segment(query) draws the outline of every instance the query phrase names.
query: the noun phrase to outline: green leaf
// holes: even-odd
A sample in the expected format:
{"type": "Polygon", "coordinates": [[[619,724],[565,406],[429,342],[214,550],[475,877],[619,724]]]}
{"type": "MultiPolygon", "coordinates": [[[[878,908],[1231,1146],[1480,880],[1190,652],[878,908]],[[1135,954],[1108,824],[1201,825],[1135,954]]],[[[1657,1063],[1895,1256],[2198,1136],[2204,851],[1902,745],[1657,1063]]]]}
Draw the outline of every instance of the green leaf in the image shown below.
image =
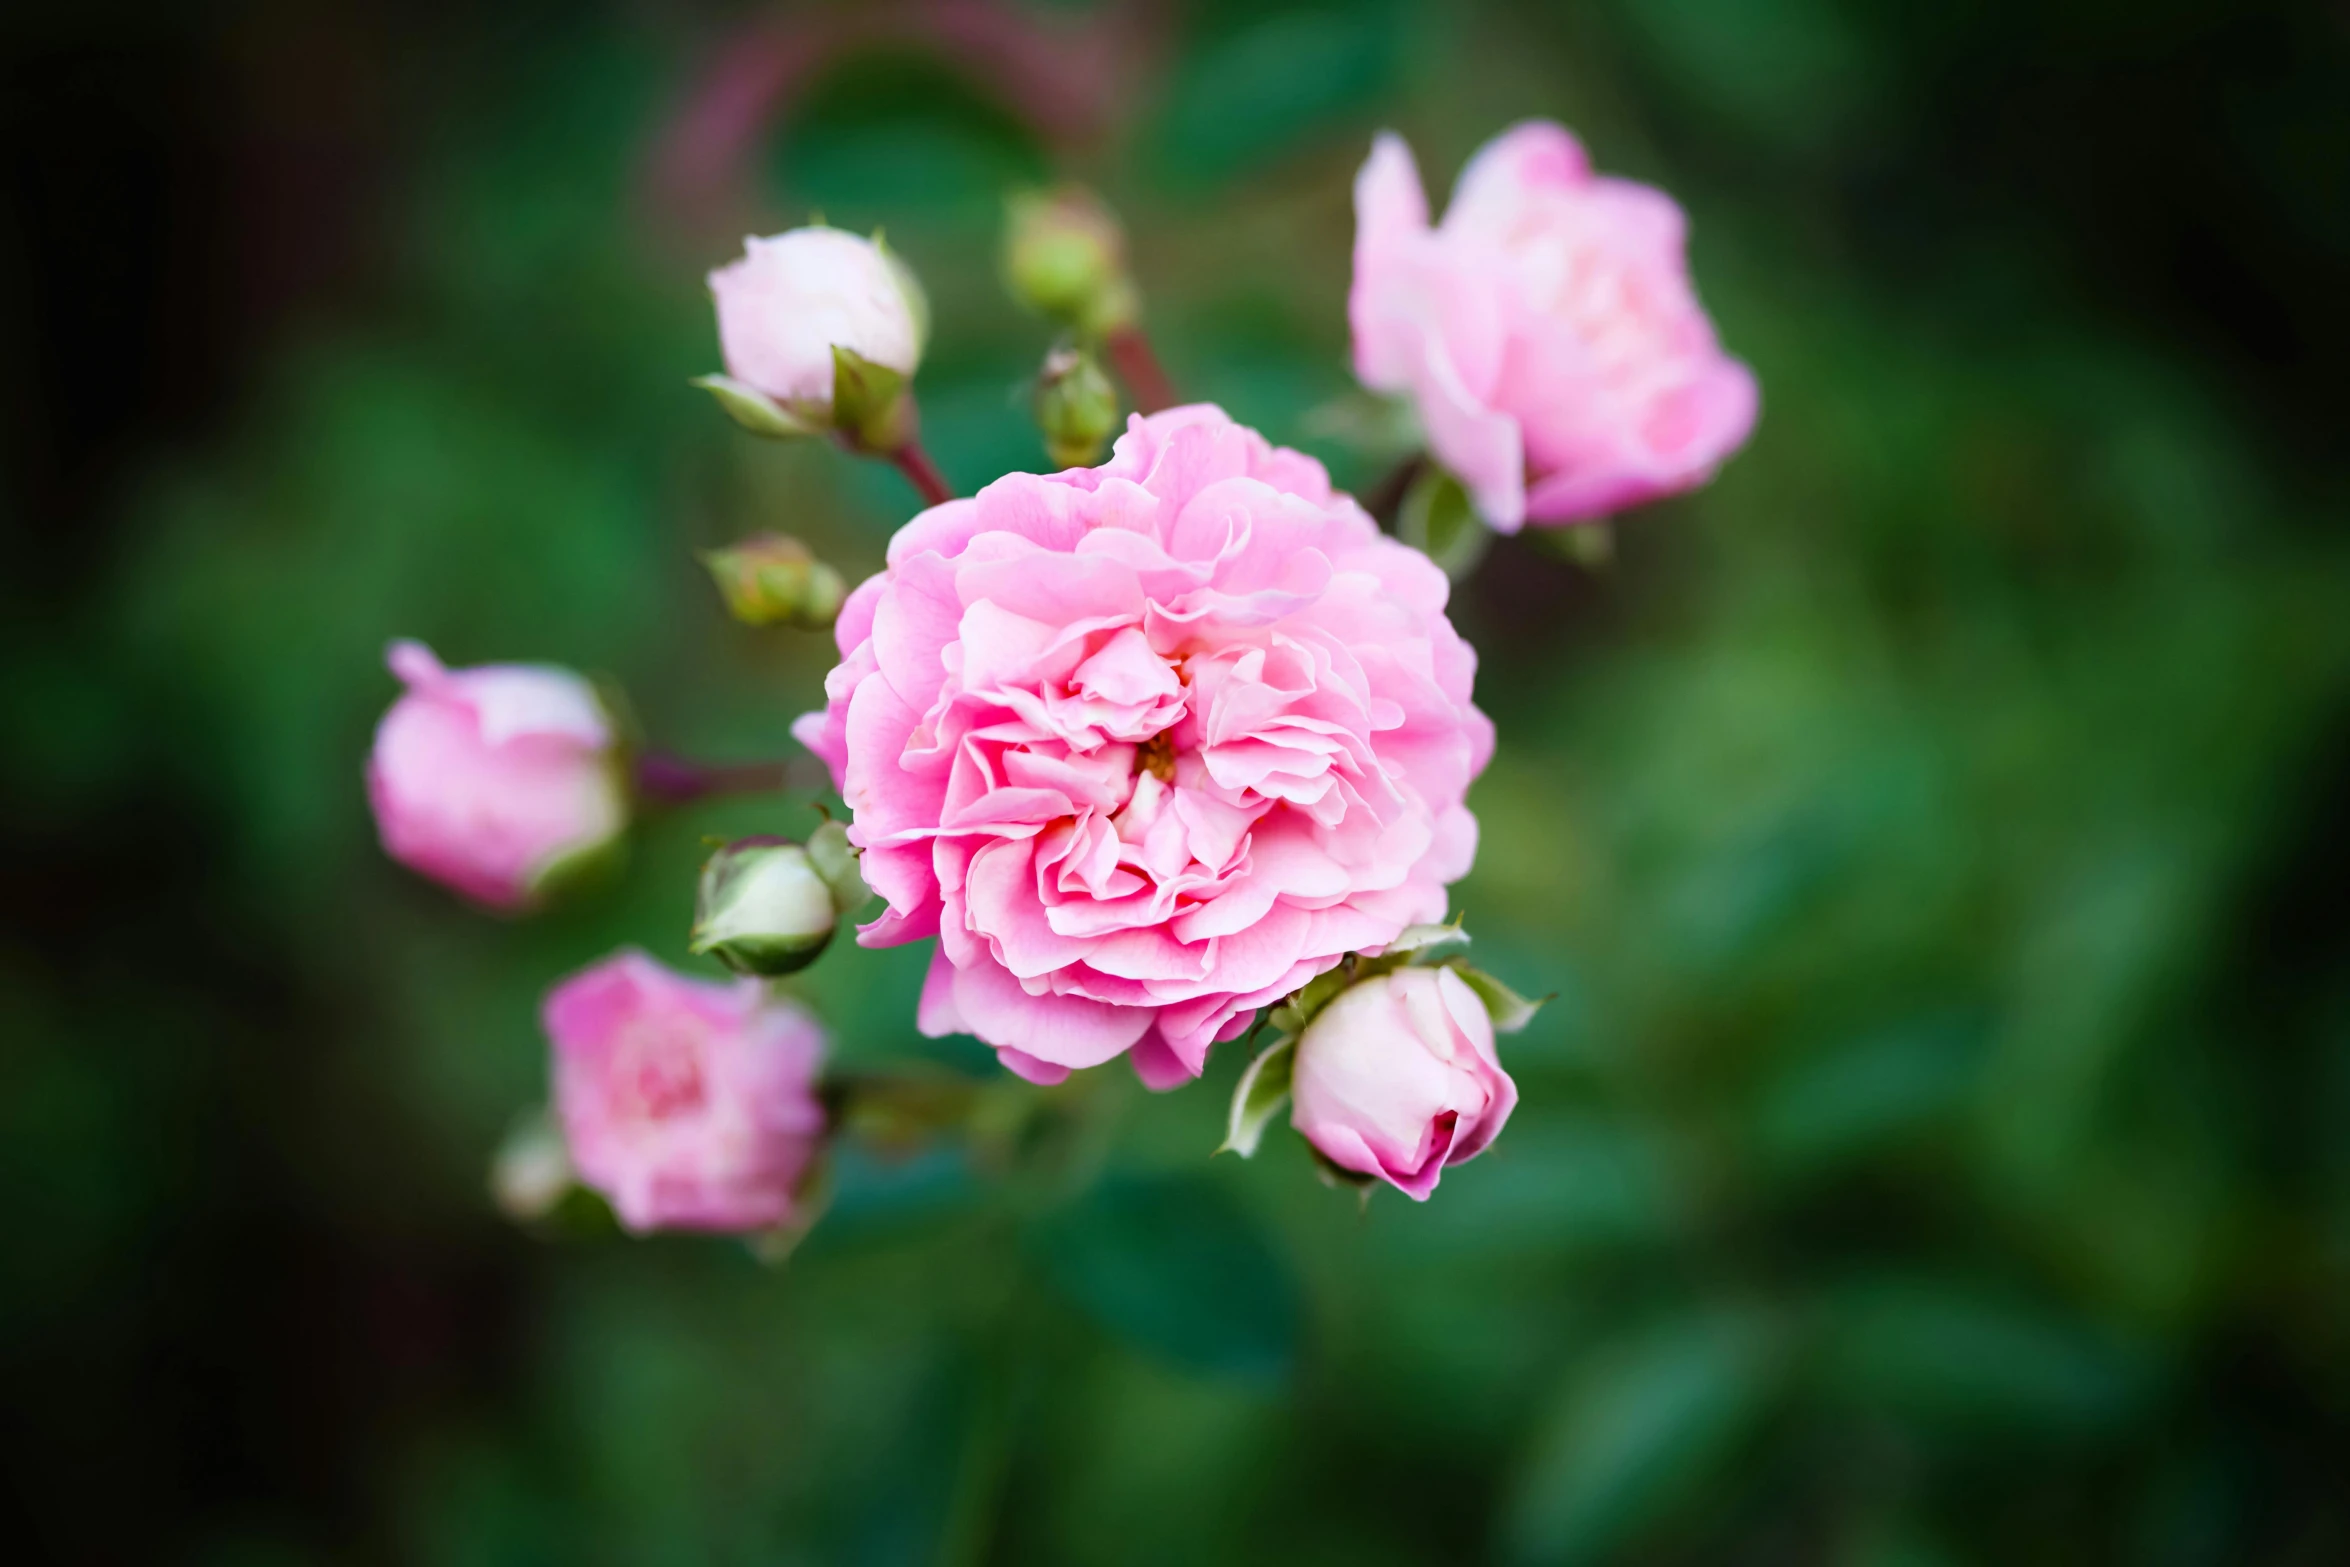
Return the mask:
{"type": "Polygon", "coordinates": [[[1514,1033],[1523,1029],[1550,997],[1525,998],[1489,974],[1456,960],[1450,965],[1485,1005],[1497,1032],[1514,1033]]]}
{"type": "Polygon", "coordinates": [[[1256,1223],[1214,1180],[1201,1176],[1124,1176],[1107,1177],[1078,1203],[1038,1223],[1029,1235],[1040,1269],[1059,1291],[1106,1331],[1140,1351],[1199,1372],[1269,1383],[1285,1378],[1295,1360],[1299,1313],[1296,1286],[1279,1253],[1256,1223]]]}
{"type": "Polygon", "coordinates": [[[1283,1033],[1252,1060],[1236,1086],[1229,1111],[1227,1137],[1216,1152],[1235,1151],[1245,1158],[1253,1157],[1267,1126],[1288,1101],[1293,1074],[1295,1038],[1283,1033]]]}
{"type": "Polygon", "coordinates": [[[2040,1303],[1957,1278],[1903,1277],[1856,1283],[1831,1294],[1822,1308],[1819,1375],[1830,1394],[1847,1403],[1933,1428],[2047,1438],[2113,1429],[2136,1407],[2144,1384],[2137,1361],[2118,1345],[2040,1303]]]}
{"type": "Polygon", "coordinates": [[[1483,560],[1493,535],[1477,515],[1462,483],[1446,470],[1431,464],[1417,477],[1403,498],[1396,520],[1397,537],[1431,557],[1455,582],[1464,579],[1483,560]]]}
{"type": "Polygon", "coordinates": [[[1928,1013],[1806,1057],[1778,1076],[1763,1091],[1754,1116],[1758,1150],[1775,1165],[1794,1174],[1818,1171],[1875,1150],[1899,1146],[1962,1103],[1982,1056],[1984,1021],[1971,1013],[1928,1013]]]}
{"type": "Polygon", "coordinates": [[[1531,1444],[1503,1524],[1509,1560],[1527,1563],[1580,1563],[1612,1557],[1649,1527],[1688,1510],[1728,1472],[1737,1449],[1766,1411],[1777,1381],[1777,1337],[1754,1313],[1724,1309],[1681,1317],[1587,1352],[1562,1385],[1531,1444]]]}
{"type": "Polygon", "coordinates": [[[712,374],[694,379],[691,384],[710,392],[722,408],[738,425],[754,434],[776,439],[808,437],[822,433],[817,427],[800,418],[758,390],[724,375],[712,374]]]}

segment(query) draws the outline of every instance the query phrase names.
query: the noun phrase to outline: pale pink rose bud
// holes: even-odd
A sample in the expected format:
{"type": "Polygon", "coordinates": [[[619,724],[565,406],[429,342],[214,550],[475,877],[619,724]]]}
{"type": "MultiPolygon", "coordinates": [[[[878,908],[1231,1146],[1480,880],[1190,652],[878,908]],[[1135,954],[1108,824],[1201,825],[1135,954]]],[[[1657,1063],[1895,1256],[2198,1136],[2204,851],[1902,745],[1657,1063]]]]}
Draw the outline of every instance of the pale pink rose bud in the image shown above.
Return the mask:
{"type": "Polygon", "coordinates": [[[1633,182],[1594,174],[1576,139],[1556,124],[1529,121],[1490,141],[1464,169],[1442,222],[1434,227],[1410,152],[1394,134],[1381,135],[1356,181],[1357,233],[1349,308],[1357,373],[1366,385],[1411,399],[1436,459],[1460,477],[1490,525],[1512,533],[1524,523],[1572,524],[1701,484],[1748,437],[1759,397],[1749,369],[1723,353],[1686,273],[1684,216],[1669,195],[1633,182]]]}
{"type": "Polygon", "coordinates": [[[1496,1137],[1517,1102],[1515,1085],[1497,1061],[1492,1020],[1475,991],[1450,969],[1411,967],[1366,980],[1342,992],[1316,1015],[1297,1043],[1292,1077],[1292,1125],[1330,1162],[1346,1170],[1386,1181],[1418,1201],[1435,1190],[1442,1167],[1471,1159],[1496,1137]]]}
{"type": "MultiPolygon", "coordinates": [[[[877,241],[827,227],[811,225],[769,238],[747,238],[745,257],[709,274],[728,382],[780,407],[785,417],[817,430],[832,426],[838,350],[899,379],[912,377],[921,357],[927,329],[927,304],[909,269],[877,241]]],[[[724,387],[713,387],[738,418],[750,422],[724,387]]]]}
{"type": "Polygon", "coordinates": [[[514,910],[532,905],[556,878],[615,846],[628,821],[628,792],[617,761],[612,724],[589,684],[575,673],[551,667],[502,664],[450,671],[423,644],[400,640],[389,647],[386,663],[408,687],[378,726],[368,770],[368,791],[384,847],[394,859],[491,907],[514,910]]]}
{"type": "Polygon", "coordinates": [[[769,1231],[793,1220],[798,1189],[821,1145],[826,1119],[814,1088],[826,1041],[812,1016],[751,978],[720,984],[679,975],[637,951],[624,951],[564,981],[548,995],[541,1016],[552,1045],[553,1102],[578,1180],[607,1197],[623,1225],[633,1232],[673,1229],[731,1232],[769,1231]]]}

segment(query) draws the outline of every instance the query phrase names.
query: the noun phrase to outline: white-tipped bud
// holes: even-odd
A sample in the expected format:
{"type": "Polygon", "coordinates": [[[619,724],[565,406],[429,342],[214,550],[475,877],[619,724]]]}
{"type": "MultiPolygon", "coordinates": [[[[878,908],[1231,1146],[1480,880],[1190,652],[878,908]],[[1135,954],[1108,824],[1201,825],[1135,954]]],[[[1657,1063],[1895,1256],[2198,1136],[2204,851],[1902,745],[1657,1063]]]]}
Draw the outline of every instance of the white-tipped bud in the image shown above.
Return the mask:
{"type": "Polygon", "coordinates": [[[736,972],[770,977],[791,973],[814,961],[831,939],[838,917],[835,892],[802,845],[779,839],[747,839],[718,850],[707,862],[701,880],[690,950],[714,956],[736,972]]]}

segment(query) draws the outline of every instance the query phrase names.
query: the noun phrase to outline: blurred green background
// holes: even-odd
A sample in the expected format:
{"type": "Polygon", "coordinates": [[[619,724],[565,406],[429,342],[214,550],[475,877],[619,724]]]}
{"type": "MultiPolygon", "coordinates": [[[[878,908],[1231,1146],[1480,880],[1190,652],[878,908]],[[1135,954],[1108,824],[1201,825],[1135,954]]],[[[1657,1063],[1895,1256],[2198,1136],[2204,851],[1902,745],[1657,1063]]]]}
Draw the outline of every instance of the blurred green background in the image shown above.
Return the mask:
{"type": "MultiPolygon", "coordinates": [[[[0,940],[0,1359],[15,1537],[52,1561],[274,1563],[1971,1563],[2314,1564],[2350,1561],[2350,453],[2350,26],[2337,6],[1837,0],[1593,0],[1590,4],[641,6],[63,6],[32,0],[2,23],[0,790],[10,888],[0,940]],[[780,1271],[719,1240],[548,1244],[503,1224],[483,1190],[491,1150],[543,1084],[541,989],[624,940],[678,962],[703,835],[805,825],[799,801],[697,807],[651,828],[617,897],[529,924],[482,918],[380,858],[358,782],[393,634],[422,635],[452,661],[562,659],[625,681],[655,742],[722,759],[781,755],[829,660],[822,642],[727,623],[691,550],[779,526],[862,574],[913,501],[887,469],[743,438],[684,382],[716,364],[702,271],[808,212],[886,232],[931,288],[938,329],[919,383],[931,446],[958,487],[1042,462],[1021,393],[1048,333],[1001,298],[992,258],[1004,190],[1060,173],[1096,182],[1130,217],[1154,337],[1179,383],[1370,485],[1378,472],[1312,437],[1306,411],[1344,388],[1349,179],[1377,126],[1404,130],[1438,192],[1484,136],[1539,113],[1687,203],[1701,292],[1765,388],[1759,435],[1707,493],[1627,519],[1614,568],[1591,574],[1505,540],[1457,597],[1503,746],[1475,795],[1487,849],[1459,896],[1489,967],[1556,1002],[1505,1052],[1525,1099],[1505,1138],[1422,1206],[1324,1191],[1295,1142],[1210,1164],[1238,1052],[1168,1098],[1102,1078],[1113,1134],[1089,1180],[983,1180],[956,1149],[844,1163],[837,1211],[780,1271]]],[[[918,1053],[981,1074],[985,1053],[912,1035],[921,953],[847,950],[805,980],[851,1062],[918,1053]]]]}

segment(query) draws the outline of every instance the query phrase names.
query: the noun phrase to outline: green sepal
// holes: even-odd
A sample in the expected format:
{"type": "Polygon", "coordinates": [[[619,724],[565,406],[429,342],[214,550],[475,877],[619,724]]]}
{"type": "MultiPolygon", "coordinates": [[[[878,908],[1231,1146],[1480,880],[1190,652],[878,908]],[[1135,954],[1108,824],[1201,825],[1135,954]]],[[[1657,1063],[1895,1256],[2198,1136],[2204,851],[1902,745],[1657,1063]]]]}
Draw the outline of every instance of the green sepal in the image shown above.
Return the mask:
{"type": "MultiPolygon", "coordinates": [[[[628,836],[625,826],[599,842],[567,850],[537,867],[528,879],[529,910],[577,902],[608,890],[618,882],[628,856],[628,836]]],[[[626,784],[616,783],[623,800],[627,800],[626,784]]]]}
{"type": "Polygon", "coordinates": [[[1370,1192],[1378,1183],[1377,1177],[1348,1169],[1335,1163],[1319,1150],[1308,1145],[1318,1176],[1325,1185],[1337,1188],[1351,1188],[1361,1193],[1366,1203],[1370,1192]]]}
{"type": "Polygon", "coordinates": [[[1325,1006],[1358,977],[1358,962],[1350,955],[1348,959],[1310,980],[1274,1009],[1269,1020],[1272,1026],[1285,1034],[1301,1035],[1306,1027],[1325,1006]]]}
{"type": "Polygon", "coordinates": [[[1591,571],[1602,571],[1612,564],[1616,551],[1615,530],[1611,519],[1602,518],[1591,521],[1558,527],[1529,526],[1524,535],[1538,548],[1556,558],[1591,571]]]}
{"type": "Polygon", "coordinates": [[[858,862],[860,852],[849,842],[845,825],[828,819],[808,836],[805,846],[811,864],[832,893],[836,912],[845,919],[861,910],[873,895],[862,877],[858,862]]]}
{"type": "Polygon", "coordinates": [[[1386,946],[1382,955],[1417,954],[1445,946],[1468,944],[1471,938],[1465,930],[1461,916],[1456,915],[1452,921],[1442,924],[1421,924],[1408,927],[1386,946]]]}
{"type": "Polygon", "coordinates": [[[1497,1032],[1514,1033],[1522,1029],[1551,997],[1525,998],[1489,974],[1456,960],[1448,965],[1478,996],[1485,1006],[1497,1032]]]}
{"type": "Polygon", "coordinates": [[[835,371],[832,411],[835,429],[854,449],[874,453],[894,453],[914,436],[912,400],[906,395],[908,378],[905,373],[868,359],[849,348],[837,345],[832,348],[835,371]]]}
{"type": "Polygon", "coordinates": [[[735,973],[764,978],[775,978],[797,972],[815,961],[827,947],[834,933],[829,930],[813,937],[741,936],[693,940],[688,947],[693,954],[712,956],[735,973]]]}
{"type": "Polygon", "coordinates": [[[1463,580],[1482,561],[1494,536],[1479,517],[1462,482],[1446,470],[1431,464],[1415,479],[1402,500],[1396,519],[1396,536],[1428,556],[1454,581],[1463,580]]]}
{"type": "Polygon", "coordinates": [[[823,433],[820,426],[809,422],[758,390],[722,374],[711,374],[694,379],[690,384],[710,392],[725,412],[740,426],[753,434],[776,439],[809,437],[823,433]]]}
{"type": "Polygon", "coordinates": [[[1245,1159],[1254,1156],[1266,1128],[1289,1100],[1294,1066],[1296,1036],[1282,1033],[1252,1060],[1236,1086],[1229,1110],[1227,1136],[1216,1152],[1234,1151],[1245,1159]]]}

